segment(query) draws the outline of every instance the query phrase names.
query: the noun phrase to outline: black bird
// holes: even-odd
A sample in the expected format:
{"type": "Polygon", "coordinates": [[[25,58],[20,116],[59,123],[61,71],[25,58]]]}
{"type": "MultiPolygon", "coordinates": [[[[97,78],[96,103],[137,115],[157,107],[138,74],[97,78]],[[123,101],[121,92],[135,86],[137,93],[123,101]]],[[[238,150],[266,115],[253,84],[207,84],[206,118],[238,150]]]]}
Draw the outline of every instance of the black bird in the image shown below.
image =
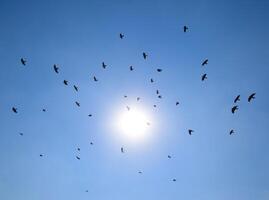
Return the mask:
{"type": "Polygon", "coordinates": [[[187,32],[188,28],[189,27],[185,26],[183,28],[184,32],[187,32]]]}
{"type": "Polygon", "coordinates": [[[234,130],[232,128],[229,133],[231,136],[234,132],[234,130]]]}
{"type": "Polygon", "coordinates": [[[255,97],[256,93],[252,93],[248,98],[248,102],[249,102],[253,99],[255,99],[255,97]]]}
{"type": "Polygon", "coordinates": [[[87,115],[90,117],[92,117],[92,114],[87,115]]]}
{"type": "Polygon", "coordinates": [[[80,160],[80,157],[76,156],[77,159],[80,160]]]}
{"type": "Polygon", "coordinates": [[[19,135],[22,136],[23,136],[23,133],[20,132],[19,135]]]}
{"type": "Polygon", "coordinates": [[[41,157],[43,157],[43,154],[38,155],[41,157]]]}
{"type": "Polygon", "coordinates": [[[158,68],[160,69],[157,69],[157,72],[162,72],[162,69],[158,68]]]}
{"type": "Polygon", "coordinates": [[[233,106],[231,110],[232,113],[234,114],[237,109],[238,111],[238,106],[236,105],[237,106],[233,106]]]}
{"type": "Polygon", "coordinates": [[[127,98],[127,95],[124,95],[124,98],[127,98]]]}
{"type": "Polygon", "coordinates": [[[129,105],[128,107],[127,105],[126,107],[129,112],[130,108],[129,105]]]}
{"type": "Polygon", "coordinates": [[[25,66],[27,61],[23,58],[20,59],[20,60],[23,66],[24,65],[25,66]]]}
{"type": "Polygon", "coordinates": [[[161,99],[163,97],[160,95],[157,97],[161,99]]]}
{"type": "Polygon", "coordinates": [[[195,131],[190,129],[188,131],[189,135],[193,135],[191,134],[195,131]]]}
{"type": "Polygon", "coordinates": [[[74,89],[78,92],[78,88],[75,84],[74,87],[73,85],[74,89]]]}
{"type": "Polygon", "coordinates": [[[42,109],[43,112],[46,112],[46,109],[42,109]]]}
{"type": "Polygon", "coordinates": [[[168,158],[171,159],[171,157],[172,156],[168,155],[168,158]]]}
{"type": "Polygon", "coordinates": [[[102,67],[105,69],[107,65],[103,62],[102,63],[102,67]]]}
{"type": "Polygon", "coordinates": [[[146,59],[148,55],[144,52],[143,53],[143,58],[146,59]]]}
{"type": "Polygon", "coordinates": [[[93,78],[96,83],[98,80],[95,76],[94,76],[93,78]]]}
{"type": "Polygon", "coordinates": [[[176,182],[176,179],[173,179],[173,182],[176,182]]]}
{"type": "Polygon", "coordinates": [[[141,100],[140,99],[140,97],[137,97],[137,101],[141,100]]]}
{"type": "Polygon", "coordinates": [[[158,106],[154,105],[152,105],[156,108],[158,106]]]}
{"type": "Polygon", "coordinates": [[[133,71],[134,70],[133,66],[130,66],[130,71],[133,71]]]}
{"type": "Polygon", "coordinates": [[[206,78],[207,80],[207,74],[203,74],[201,79],[203,82],[206,78]]]}
{"type": "Polygon", "coordinates": [[[124,150],[122,146],[121,149],[121,153],[124,153],[124,150]]]}
{"type": "Polygon", "coordinates": [[[142,174],[142,172],[140,171],[137,173],[142,174]]]}
{"type": "Polygon", "coordinates": [[[78,151],[80,151],[80,148],[77,148],[78,151]]]}
{"type": "Polygon", "coordinates": [[[159,94],[159,90],[156,90],[156,94],[159,94]]]}
{"type": "Polygon", "coordinates": [[[59,66],[58,68],[56,64],[53,65],[54,70],[58,75],[59,72],[59,66]]]}
{"type": "Polygon", "coordinates": [[[88,190],[87,190],[84,192],[88,193],[88,190]]]}
{"type": "Polygon", "coordinates": [[[239,95],[234,99],[234,103],[237,103],[237,101],[240,101],[240,95],[239,95]]]}
{"type": "Polygon", "coordinates": [[[151,78],[150,82],[151,80],[151,84],[152,83],[155,81],[151,78]]]}
{"type": "Polygon", "coordinates": [[[207,59],[202,62],[202,66],[209,64],[208,63],[208,59],[207,59]]]}
{"type": "Polygon", "coordinates": [[[66,85],[68,85],[68,82],[69,81],[65,80],[62,82],[66,85]]]}
{"type": "Polygon", "coordinates": [[[90,142],[90,145],[93,145],[93,142],[90,142]]]}
{"type": "Polygon", "coordinates": [[[179,105],[179,102],[176,102],[176,106],[179,105]]]}
{"type": "Polygon", "coordinates": [[[123,39],[124,35],[125,34],[120,33],[119,37],[120,35],[120,39],[123,39]]]}
{"type": "Polygon", "coordinates": [[[12,106],[12,110],[14,113],[18,113],[17,108],[13,107],[12,106]]]}
{"type": "Polygon", "coordinates": [[[77,102],[75,102],[78,107],[80,107],[80,103],[76,101],[77,102]]]}

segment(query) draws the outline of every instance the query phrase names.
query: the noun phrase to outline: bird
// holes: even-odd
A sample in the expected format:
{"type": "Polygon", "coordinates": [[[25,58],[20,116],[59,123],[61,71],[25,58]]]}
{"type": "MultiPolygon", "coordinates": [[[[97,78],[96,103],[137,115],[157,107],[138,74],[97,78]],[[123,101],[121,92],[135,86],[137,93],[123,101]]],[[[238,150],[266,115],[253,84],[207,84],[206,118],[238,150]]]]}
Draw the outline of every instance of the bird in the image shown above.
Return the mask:
{"type": "Polygon", "coordinates": [[[179,102],[176,102],[176,106],[179,105],[179,102]]]}
{"type": "Polygon", "coordinates": [[[21,136],[25,135],[24,134],[20,132],[19,135],[21,136]]]}
{"type": "Polygon", "coordinates": [[[127,95],[124,95],[124,98],[127,98],[127,95]]]}
{"type": "Polygon", "coordinates": [[[176,182],[176,179],[173,179],[173,182],[176,182]]]}
{"type": "Polygon", "coordinates": [[[236,105],[232,107],[231,112],[234,114],[237,109],[238,111],[238,106],[236,105]]]}
{"type": "Polygon", "coordinates": [[[43,157],[43,154],[38,155],[41,157],[43,157]]]}
{"type": "Polygon", "coordinates": [[[18,111],[18,109],[14,107],[12,107],[12,111],[15,113],[18,113],[17,109],[18,111]]]}
{"type": "Polygon", "coordinates": [[[207,59],[202,62],[202,66],[209,64],[208,63],[208,59],[207,59]]]}
{"type": "Polygon", "coordinates": [[[188,131],[189,135],[193,135],[192,134],[194,131],[195,130],[189,129],[188,131]]]}
{"type": "Polygon", "coordinates": [[[148,55],[144,52],[143,53],[143,58],[146,59],[148,55]]]}
{"type": "Polygon", "coordinates": [[[77,148],[78,151],[80,151],[80,148],[77,148]]]}
{"type": "Polygon", "coordinates": [[[75,84],[73,87],[74,87],[75,91],[79,92],[78,91],[78,88],[75,84]]]}
{"type": "Polygon", "coordinates": [[[125,34],[120,33],[119,35],[121,40],[122,38],[123,40],[124,35],[125,34]]]}
{"type": "Polygon", "coordinates": [[[133,66],[128,67],[130,68],[130,71],[133,71],[134,70],[133,66]]]}
{"type": "Polygon", "coordinates": [[[105,69],[107,65],[103,62],[102,63],[102,67],[105,69]]]}
{"type": "Polygon", "coordinates": [[[158,72],[162,72],[162,69],[158,68],[157,71],[158,72]]]}
{"type": "Polygon", "coordinates": [[[253,99],[255,99],[255,97],[256,93],[252,93],[248,98],[248,102],[249,102],[253,99]]]}
{"type": "Polygon", "coordinates": [[[203,74],[201,79],[203,82],[206,78],[207,80],[207,74],[203,74]]]}
{"type": "Polygon", "coordinates": [[[62,82],[66,85],[68,85],[68,82],[69,81],[65,80],[62,82]]]}
{"type": "Polygon", "coordinates": [[[156,94],[159,94],[159,90],[156,90],[156,94]]]}
{"type": "Polygon", "coordinates": [[[137,172],[140,174],[142,174],[142,171],[137,172]]]}
{"type": "Polygon", "coordinates": [[[80,107],[80,103],[76,101],[77,102],[75,102],[78,107],[80,107]]]}
{"type": "Polygon", "coordinates": [[[46,112],[46,109],[42,109],[43,112],[46,112]]]}
{"type": "Polygon", "coordinates": [[[158,106],[154,105],[152,105],[156,108],[158,106]]]}
{"type": "Polygon", "coordinates": [[[157,97],[161,99],[163,97],[160,95],[157,97]]]}
{"type": "Polygon", "coordinates": [[[95,76],[94,76],[93,78],[96,83],[98,80],[95,76]]]}
{"type": "Polygon", "coordinates": [[[183,28],[184,33],[186,33],[188,29],[187,25],[186,27],[185,25],[183,28]]]}
{"type": "Polygon", "coordinates": [[[23,66],[24,65],[25,66],[27,61],[23,58],[20,59],[20,60],[23,66]]]}
{"type": "Polygon", "coordinates": [[[237,103],[237,101],[240,101],[240,95],[239,95],[234,99],[234,103],[237,103]]]}
{"type": "Polygon", "coordinates": [[[88,190],[87,190],[84,192],[88,193],[88,190]]]}
{"type": "Polygon", "coordinates": [[[234,130],[232,128],[229,133],[231,136],[234,132],[234,130]]]}
{"type": "Polygon", "coordinates": [[[93,142],[90,142],[90,145],[93,145],[93,142]]]}
{"type": "Polygon", "coordinates": [[[170,159],[171,159],[171,156],[170,155],[166,156],[170,159]]]}
{"type": "Polygon", "coordinates": [[[129,105],[128,107],[127,105],[126,107],[129,112],[130,108],[129,105]]]}
{"type": "Polygon", "coordinates": [[[141,100],[140,99],[140,97],[137,97],[137,101],[141,100]]]}
{"type": "Polygon", "coordinates": [[[87,115],[90,117],[92,117],[92,114],[87,115]]]}
{"type": "Polygon", "coordinates": [[[154,82],[155,81],[151,78],[150,80],[152,84],[154,82]]]}
{"type": "Polygon", "coordinates": [[[54,70],[58,75],[59,72],[59,66],[58,68],[56,64],[53,65],[54,70]]]}
{"type": "Polygon", "coordinates": [[[77,160],[80,160],[80,157],[76,156],[77,160]]]}
{"type": "Polygon", "coordinates": [[[147,122],[147,125],[150,126],[150,122],[147,122]]]}
{"type": "Polygon", "coordinates": [[[121,149],[121,153],[124,153],[124,150],[122,146],[121,149]]]}

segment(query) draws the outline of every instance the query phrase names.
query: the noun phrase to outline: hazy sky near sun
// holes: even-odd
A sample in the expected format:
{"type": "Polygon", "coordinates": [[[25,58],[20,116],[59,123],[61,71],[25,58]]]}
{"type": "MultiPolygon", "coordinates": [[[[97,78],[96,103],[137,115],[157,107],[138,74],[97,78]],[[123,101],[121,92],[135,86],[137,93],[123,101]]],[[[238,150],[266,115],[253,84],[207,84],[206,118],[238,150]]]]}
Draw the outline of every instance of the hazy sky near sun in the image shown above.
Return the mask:
{"type": "Polygon", "coordinates": [[[0,199],[11,200],[23,199],[32,200],[86,199],[105,200],[148,200],[152,199],[219,200],[265,200],[269,198],[269,148],[268,144],[269,114],[269,86],[268,81],[269,67],[269,2],[260,0],[217,1],[213,0],[197,0],[99,1],[24,1],[0,0],[0,7],[0,199]],[[131,107],[137,106],[152,118],[149,136],[145,140],[132,141],[124,139],[114,127],[117,117],[126,110],[127,105],[131,107]],[[230,110],[234,99],[238,94],[242,95],[238,112],[233,115],[230,110]],[[255,100],[248,104],[247,97],[253,92],[257,93],[255,100]],[[27,66],[22,66],[20,62],[21,56],[27,59],[27,66]],[[59,75],[53,71],[53,63],[60,67],[59,75]],[[209,61],[207,66],[201,68],[201,62],[208,57],[209,61]],[[207,73],[209,79],[201,83],[202,73],[207,73]],[[157,88],[161,93],[164,99],[158,99],[156,93],[157,88]],[[189,32],[183,33],[183,25],[189,26],[189,32]],[[12,113],[12,106],[18,107],[18,114],[12,113]],[[143,59],[142,52],[148,52],[148,60],[143,59]],[[187,134],[188,129],[196,130],[192,136],[187,134]],[[79,86],[79,92],[74,92],[73,84],[79,86]],[[107,63],[107,69],[102,69],[101,62],[107,63]],[[234,129],[236,134],[229,136],[229,130],[234,129]],[[123,41],[118,37],[121,32],[125,35],[123,41]],[[64,78],[69,81],[68,87],[63,84],[64,78]],[[123,146],[126,152],[122,154],[119,149],[123,146]],[[157,73],[156,68],[162,68],[163,72],[157,73]],[[81,107],[75,106],[75,101],[80,102],[81,107]],[[129,71],[130,64],[134,67],[134,71],[129,71]],[[93,76],[98,78],[98,82],[93,81],[93,76]],[[155,83],[150,83],[150,78],[154,79],[155,83]],[[171,155],[173,159],[168,159],[166,155],[171,155]],[[82,160],[77,160],[75,156],[80,156],[82,160]],[[180,102],[179,106],[175,105],[176,100],[180,102]],[[142,100],[136,102],[138,95],[142,100]],[[41,159],[38,154],[45,154],[41,159]],[[40,110],[47,109],[45,113],[40,110]]]}

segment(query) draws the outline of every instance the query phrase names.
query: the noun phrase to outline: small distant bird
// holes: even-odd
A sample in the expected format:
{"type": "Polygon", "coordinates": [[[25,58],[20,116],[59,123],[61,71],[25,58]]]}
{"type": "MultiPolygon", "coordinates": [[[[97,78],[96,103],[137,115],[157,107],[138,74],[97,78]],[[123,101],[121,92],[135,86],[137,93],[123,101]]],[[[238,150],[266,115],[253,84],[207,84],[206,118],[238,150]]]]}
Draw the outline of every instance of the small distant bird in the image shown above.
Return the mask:
{"type": "Polygon", "coordinates": [[[236,105],[237,106],[233,106],[231,110],[232,113],[234,114],[237,109],[238,111],[238,106],[236,105]]]}
{"type": "Polygon", "coordinates": [[[122,38],[123,40],[124,35],[125,34],[120,33],[119,35],[121,40],[122,38]]]}
{"type": "Polygon", "coordinates": [[[176,182],[176,179],[173,179],[173,182],[176,182]]]}
{"type": "Polygon", "coordinates": [[[129,112],[130,108],[129,105],[128,107],[127,105],[126,107],[129,112]]]}
{"type": "Polygon", "coordinates": [[[202,62],[202,66],[209,64],[208,63],[208,59],[207,59],[202,62]]]}
{"type": "Polygon", "coordinates": [[[103,62],[102,63],[102,67],[105,69],[107,65],[103,62]]]}
{"type": "Polygon", "coordinates": [[[190,129],[188,131],[189,135],[193,135],[191,134],[195,131],[190,129]]]}
{"type": "Polygon", "coordinates": [[[239,95],[234,99],[234,103],[237,103],[237,101],[240,101],[240,95],[239,95]]]}
{"type": "Polygon", "coordinates": [[[255,99],[255,97],[256,93],[252,93],[248,98],[248,102],[249,102],[253,99],[255,99]]]}
{"type": "Polygon", "coordinates": [[[94,76],[93,78],[96,83],[98,80],[95,76],[94,76]]]}
{"type": "Polygon", "coordinates": [[[127,98],[127,95],[124,95],[124,98],[127,98]]]}
{"type": "Polygon", "coordinates": [[[154,105],[152,105],[156,108],[158,106],[154,105]]]}
{"type": "Polygon", "coordinates": [[[156,90],[156,94],[159,94],[159,90],[156,90]]]}
{"type": "Polygon", "coordinates": [[[176,106],[179,105],[179,102],[176,102],[176,106]]]}
{"type": "Polygon", "coordinates": [[[143,53],[143,58],[146,59],[148,55],[144,52],[143,53]]]}
{"type": "Polygon", "coordinates": [[[87,190],[84,192],[88,193],[88,190],[87,190]]]}
{"type": "Polygon", "coordinates": [[[56,64],[53,65],[54,70],[58,75],[59,72],[59,66],[58,68],[56,64]]]}
{"type": "Polygon", "coordinates": [[[142,172],[140,171],[137,173],[142,174],[142,172]]]}
{"type": "Polygon", "coordinates": [[[172,156],[168,155],[168,158],[171,159],[171,157],[172,156]]]}
{"type": "Polygon", "coordinates": [[[23,58],[20,59],[20,60],[23,66],[24,65],[25,66],[27,61],[23,58]]]}
{"type": "Polygon", "coordinates": [[[17,108],[13,107],[12,106],[12,110],[14,113],[18,113],[17,108]]]}
{"type": "Polygon", "coordinates": [[[137,101],[141,100],[140,99],[140,97],[137,97],[137,101]]]}
{"type": "Polygon", "coordinates": [[[76,101],[77,102],[75,102],[78,107],[80,107],[80,103],[76,101]]]}
{"type": "Polygon", "coordinates": [[[158,68],[157,71],[158,72],[162,72],[162,69],[158,68]]]}
{"type": "Polygon", "coordinates": [[[43,112],[46,112],[46,109],[42,109],[43,112]]]}
{"type": "Polygon", "coordinates": [[[201,79],[203,82],[206,78],[207,80],[207,74],[203,74],[201,79]]]}
{"type": "Polygon", "coordinates": [[[130,66],[130,71],[133,71],[134,70],[133,66],[130,66]]]}
{"type": "Polygon", "coordinates": [[[80,157],[76,156],[77,160],[80,160],[80,157]]]}
{"type": "Polygon", "coordinates": [[[80,151],[80,148],[77,148],[78,151],[80,151]]]}
{"type": "Polygon", "coordinates": [[[234,132],[233,128],[232,131],[231,129],[229,133],[231,136],[234,132]]]}
{"type": "Polygon", "coordinates": [[[87,115],[90,117],[92,117],[92,114],[87,115]]]}
{"type": "Polygon", "coordinates": [[[78,88],[75,84],[73,87],[74,87],[75,91],[79,92],[78,91],[78,88]]]}
{"type": "Polygon", "coordinates": [[[147,122],[147,125],[150,126],[150,122],[147,122]]]}
{"type": "Polygon", "coordinates": [[[124,150],[122,146],[121,149],[121,153],[124,153],[124,150]]]}
{"type": "Polygon", "coordinates": [[[65,80],[62,82],[66,85],[68,85],[68,82],[69,81],[65,80]]]}
{"type": "Polygon", "coordinates": [[[161,99],[163,97],[160,95],[157,97],[161,99]]]}
{"type": "Polygon", "coordinates": [[[38,155],[41,157],[43,157],[43,154],[38,155]]]}
{"type": "Polygon", "coordinates": [[[93,145],[93,142],[90,142],[90,145],[93,145]]]}
{"type": "Polygon", "coordinates": [[[151,78],[150,80],[152,84],[154,82],[155,81],[151,78]]]}
{"type": "Polygon", "coordinates": [[[20,132],[19,135],[22,136],[23,136],[23,133],[20,132]]]}
{"type": "Polygon", "coordinates": [[[183,28],[184,33],[186,33],[188,29],[187,25],[186,27],[185,25],[183,28]]]}

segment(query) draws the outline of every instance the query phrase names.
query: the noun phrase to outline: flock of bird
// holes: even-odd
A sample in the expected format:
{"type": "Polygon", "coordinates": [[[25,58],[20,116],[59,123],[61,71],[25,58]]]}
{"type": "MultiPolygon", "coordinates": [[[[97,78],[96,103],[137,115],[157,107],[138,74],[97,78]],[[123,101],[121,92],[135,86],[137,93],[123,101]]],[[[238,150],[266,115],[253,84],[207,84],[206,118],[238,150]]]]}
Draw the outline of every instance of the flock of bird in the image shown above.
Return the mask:
{"type": "MultiPolygon", "coordinates": [[[[237,103],[240,101],[240,95],[238,95],[234,100],[234,105],[231,109],[231,114],[235,114],[239,107],[237,103]]],[[[53,68],[53,69],[56,74],[60,74],[60,68],[55,64],[54,63],[53,68]]],[[[251,102],[255,97],[256,93],[251,93],[247,99],[248,102],[251,102]]],[[[209,61],[210,60],[206,59],[201,62],[201,66],[204,67],[209,64],[208,63],[209,61]]],[[[27,61],[25,58],[21,58],[20,61],[23,66],[27,66],[27,61]]],[[[201,81],[204,81],[209,78],[207,77],[207,73],[204,73],[201,77],[201,81]]],[[[148,55],[146,52],[142,52],[142,56],[145,61],[148,57],[148,55]]],[[[162,98],[162,95],[161,95],[159,90],[156,90],[157,98],[162,98]]],[[[183,27],[183,32],[186,33],[190,29],[186,26],[183,27]]],[[[73,85],[74,90],[77,92],[79,91],[79,87],[77,85],[73,85]]],[[[18,112],[18,108],[14,107],[12,107],[12,111],[17,114],[18,112]]],[[[191,135],[194,133],[194,130],[190,129],[187,130],[188,134],[191,135]]],[[[104,63],[106,62],[102,62],[102,68],[105,69],[107,68],[107,64],[104,63]]],[[[63,84],[67,86],[69,85],[69,84],[68,80],[63,80],[63,84]]],[[[119,36],[120,39],[124,39],[125,35],[122,33],[120,33],[119,36]]],[[[99,79],[95,76],[93,76],[93,81],[97,82],[99,79]]],[[[122,146],[120,149],[121,153],[125,153],[125,150],[122,146]]],[[[128,70],[133,71],[134,70],[134,66],[130,66],[128,70]]],[[[162,68],[159,68],[155,70],[160,73],[162,72],[162,68]]],[[[235,133],[235,132],[232,128],[229,133],[231,135],[235,133]]],[[[76,106],[80,107],[80,103],[77,101],[75,102],[76,106]]],[[[77,154],[75,159],[79,160],[81,159],[77,154]]],[[[150,80],[151,84],[152,82],[153,84],[154,80],[152,77],[150,80]]],[[[168,159],[172,159],[171,155],[167,155],[168,159]]],[[[128,106],[126,106],[128,112],[131,108],[128,106]]],[[[175,104],[177,107],[179,104],[178,100],[175,104]]],[[[46,109],[43,108],[42,111],[46,113],[46,109]]],[[[137,97],[137,101],[139,101],[141,97],[137,97]]],[[[41,154],[38,156],[43,157],[44,155],[45,154],[41,154]]],[[[19,133],[21,137],[22,136],[24,135],[23,133],[19,133]]],[[[139,174],[142,174],[142,171],[138,171],[139,174]]],[[[92,113],[87,116],[92,117],[92,113]]],[[[127,95],[124,95],[124,98],[127,98],[127,95]]],[[[90,145],[93,145],[93,142],[90,142],[90,145]]],[[[77,151],[80,151],[80,148],[77,148],[77,151]]],[[[150,125],[149,121],[148,123],[147,121],[147,125],[150,125]]],[[[172,181],[176,181],[175,177],[172,181]]],[[[156,104],[152,106],[156,107],[156,104]]],[[[88,192],[88,190],[85,191],[88,192]]]]}

